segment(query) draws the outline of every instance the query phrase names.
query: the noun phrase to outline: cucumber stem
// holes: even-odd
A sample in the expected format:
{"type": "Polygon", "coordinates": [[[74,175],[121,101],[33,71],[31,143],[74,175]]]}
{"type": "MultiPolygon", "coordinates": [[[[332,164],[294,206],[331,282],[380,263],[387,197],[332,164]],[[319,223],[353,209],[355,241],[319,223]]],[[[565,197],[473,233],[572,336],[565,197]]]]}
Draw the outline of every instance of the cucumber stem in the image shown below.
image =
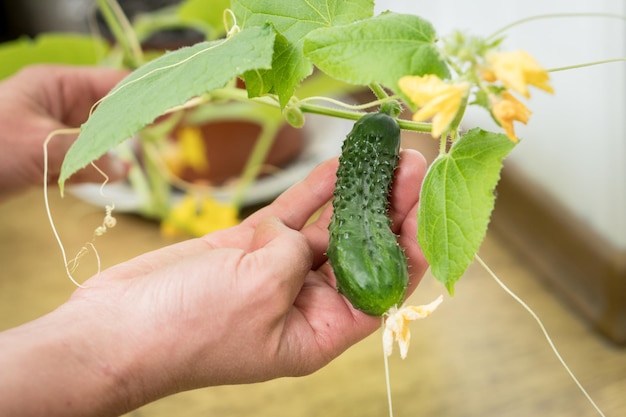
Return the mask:
{"type": "Polygon", "coordinates": [[[400,115],[402,111],[402,107],[400,103],[395,100],[391,100],[393,101],[388,101],[383,103],[380,108],[380,111],[392,117],[396,118],[400,115]]]}

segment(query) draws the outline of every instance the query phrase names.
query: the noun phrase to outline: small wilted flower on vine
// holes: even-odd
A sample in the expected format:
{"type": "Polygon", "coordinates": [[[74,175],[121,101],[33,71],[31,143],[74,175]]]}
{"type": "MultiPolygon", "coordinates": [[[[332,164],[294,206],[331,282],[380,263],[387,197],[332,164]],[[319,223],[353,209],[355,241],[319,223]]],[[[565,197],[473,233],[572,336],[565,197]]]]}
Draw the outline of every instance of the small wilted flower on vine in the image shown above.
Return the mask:
{"type": "Polygon", "coordinates": [[[532,56],[524,51],[501,52],[491,52],[487,54],[486,59],[487,67],[483,69],[483,78],[489,82],[494,82],[498,80],[507,88],[512,90],[522,95],[527,98],[530,96],[528,86],[533,86],[550,93],[554,92],[553,88],[549,85],[549,73],[539,65],[532,56]]]}
{"type": "Polygon", "coordinates": [[[448,129],[458,113],[469,90],[470,84],[466,82],[445,82],[435,75],[430,74],[423,76],[406,76],[401,78],[398,83],[399,87],[418,108],[418,111],[412,116],[414,121],[422,122],[432,118],[432,137],[438,137],[448,129]]]}
{"type": "Polygon", "coordinates": [[[513,122],[518,121],[525,124],[528,122],[531,112],[525,105],[508,92],[504,92],[500,97],[492,99],[493,103],[491,110],[494,117],[500,124],[509,138],[514,142],[518,142],[518,139],[515,134],[514,129],[513,122]]]}
{"type": "Polygon", "coordinates": [[[428,317],[443,301],[443,297],[441,296],[429,304],[417,306],[405,306],[398,309],[393,307],[387,315],[383,332],[383,342],[384,354],[389,357],[392,353],[394,340],[399,344],[401,358],[405,359],[407,355],[411,336],[409,326],[409,322],[428,317]]]}

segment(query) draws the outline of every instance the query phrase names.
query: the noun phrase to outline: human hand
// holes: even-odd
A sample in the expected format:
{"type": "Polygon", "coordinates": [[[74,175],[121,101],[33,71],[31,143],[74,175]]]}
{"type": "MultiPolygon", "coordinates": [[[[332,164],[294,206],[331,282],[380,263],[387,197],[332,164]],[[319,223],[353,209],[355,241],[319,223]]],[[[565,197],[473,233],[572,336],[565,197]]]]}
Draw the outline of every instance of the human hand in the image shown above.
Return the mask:
{"type": "MultiPolygon", "coordinates": [[[[19,327],[0,333],[0,368],[4,370],[0,383],[0,415],[88,416],[119,415],[171,393],[213,385],[257,382],[277,377],[305,375],[321,368],[349,347],[379,328],[381,319],[358,311],[336,290],[334,275],[325,255],[328,244],[328,229],[332,208],[328,203],[334,188],[337,160],[331,160],[317,167],[308,177],[236,227],[159,249],[103,271],[85,282],[66,303],[50,314],[19,327]],[[320,211],[319,218],[309,222],[312,215],[320,211]]],[[[403,151],[392,190],[390,214],[393,228],[408,257],[411,275],[409,294],[417,286],[427,266],[416,240],[419,187],[425,174],[426,164],[419,152],[403,151]]]]}
{"type": "MultiPolygon", "coordinates": [[[[0,196],[24,189],[29,186],[42,184],[44,160],[43,145],[46,138],[53,130],[77,127],[87,120],[92,105],[104,95],[127,74],[125,71],[93,67],[74,67],[53,65],[29,66],[12,77],[0,82],[0,174],[0,196]]],[[[51,139],[48,148],[49,168],[48,179],[51,184],[57,180],[63,158],[77,136],[64,134],[51,139]]],[[[104,156],[97,163],[98,167],[108,174],[112,180],[119,179],[126,175],[126,170],[120,162],[108,156],[104,156]]],[[[81,171],[71,178],[71,182],[93,181],[102,182],[103,178],[96,170],[90,168],[81,171]]]]}
{"type": "MultiPolygon", "coordinates": [[[[77,305],[82,317],[94,317],[98,322],[92,325],[110,330],[106,349],[113,349],[116,360],[125,358],[132,372],[127,378],[160,394],[212,385],[255,382],[283,376],[296,376],[310,373],[322,367],[350,346],[380,327],[380,318],[369,316],[355,309],[336,289],[334,276],[325,256],[332,207],[328,204],[317,219],[307,225],[307,220],[328,202],[334,188],[336,161],[329,161],[316,168],[307,179],[291,188],[270,205],[254,214],[236,227],[177,244],[146,254],[102,272],[85,283],[86,289],[78,289],[65,307],[72,309],[77,305]]],[[[415,151],[403,151],[393,190],[390,213],[394,230],[409,259],[412,291],[420,280],[427,266],[416,241],[416,216],[419,188],[427,167],[423,157],[415,151]]]]}

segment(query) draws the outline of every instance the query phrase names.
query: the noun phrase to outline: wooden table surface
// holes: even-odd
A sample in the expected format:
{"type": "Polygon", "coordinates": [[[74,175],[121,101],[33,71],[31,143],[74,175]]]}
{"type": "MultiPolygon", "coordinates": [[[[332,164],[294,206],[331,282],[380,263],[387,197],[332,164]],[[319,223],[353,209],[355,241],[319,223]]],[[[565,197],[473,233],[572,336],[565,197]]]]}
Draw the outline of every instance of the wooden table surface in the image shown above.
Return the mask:
{"type": "MultiPolygon", "coordinates": [[[[514,301],[477,265],[473,265],[459,284],[453,298],[447,297],[439,310],[430,319],[412,323],[413,341],[406,361],[394,355],[389,361],[395,417],[437,416],[441,417],[562,416],[593,416],[597,415],[558,362],[533,319],[514,301]]],[[[128,415],[151,417],[231,416],[278,417],[336,416],[383,417],[388,415],[380,336],[377,332],[313,375],[296,379],[286,378],[255,385],[215,387],[174,395],[146,406],[128,415]]],[[[45,214],[41,190],[34,190],[0,204],[0,330],[12,327],[48,312],[64,301],[75,288],[65,276],[61,255],[45,214]]],[[[626,416],[626,350],[608,344],[573,314],[546,288],[527,265],[504,247],[496,234],[490,234],[481,250],[481,255],[506,283],[532,307],[542,319],[565,360],[608,417],[626,416]]],[[[118,214],[118,226],[96,241],[103,268],[171,242],[159,235],[158,225],[135,216],[118,214]]],[[[51,203],[58,230],[71,257],[79,250],[102,220],[103,210],[67,196],[64,200],[53,194],[51,203]]],[[[429,302],[445,290],[428,275],[412,298],[413,303],[429,302]]],[[[95,272],[95,259],[88,255],[81,262],[78,279],[83,280],[95,272]]]]}

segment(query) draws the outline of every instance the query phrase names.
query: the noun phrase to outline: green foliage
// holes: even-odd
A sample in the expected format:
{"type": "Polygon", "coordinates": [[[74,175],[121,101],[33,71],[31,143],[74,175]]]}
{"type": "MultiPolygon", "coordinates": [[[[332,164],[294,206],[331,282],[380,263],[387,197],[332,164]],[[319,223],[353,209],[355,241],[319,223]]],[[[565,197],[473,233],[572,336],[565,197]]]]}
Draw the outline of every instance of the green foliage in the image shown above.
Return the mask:
{"type": "Polygon", "coordinates": [[[34,64],[49,64],[96,65],[108,51],[109,47],[103,40],[90,36],[76,34],[50,33],[41,35],[33,40],[26,37],[0,44],[0,79],[6,78],[26,66],[34,64]]]}
{"type": "Polygon", "coordinates": [[[304,47],[305,55],[311,59],[316,66],[333,77],[354,84],[363,84],[380,83],[394,90],[397,90],[397,82],[402,76],[411,75],[435,74],[441,78],[447,78],[449,73],[435,46],[436,34],[430,23],[417,16],[391,13],[384,14],[348,25],[336,27],[319,29],[306,36],[304,47]]]}
{"type": "Polygon", "coordinates": [[[312,73],[313,67],[310,61],[305,58],[303,50],[304,39],[309,32],[319,28],[349,24],[357,20],[373,16],[374,0],[250,0],[233,0],[231,6],[237,18],[238,24],[243,27],[257,26],[271,23],[279,35],[277,40],[271,69],[245,75],[246,83],[252,96],[258,96],[268,93],[277,94],[282,107],[286,106],[301,81],[312,73]]]}
{"type": "Polygon", "coordinates": [[[236,76],[248,70],[269,68],[275,33],[268,25],[261,27],[254,27],[242,31],[225,40],[199,43],[191,47],[183,48],[167,54],[141,67],[125,79],[101,102],[87,122],[82,127],[80,136],[68,152],[63,164],[59,182],[62,186],[64,181],[75,172],[134,134],[171,108],[183,104],[188,100],[212,90],[222,87],[236,76]]]}
{"type": "MultiPolygon", "coordinates": [[[[404,76],[433,74],[442,79],[451,78],[450,65],[457,76],[474,69],[476,55],[496,46],[500,39],[487,43],[455,34],[440,48],[435,31],[431,24],[418,16],[387,12],[374,17],[374,0],[232,0],[232,14],[226,19],[233,33],[224,40],[205,42],[169,53],[135,70],[102,101],[82,128],[81,134],[66,156],[59,180],[61,185],[75,172],[145,127],[167,111],[195,97],[210,94],[212,99],[229,99],[248,104],[253,100],[282,109],[282,117],[298,128],[304,124],[304,111],[356,120],[363,115],[358,111],[314,104],[303,97],[334,95],[337,86],[370,86],[384,102],[386,95],[382,85],[395,92],[399,78],[404,76]],[[244,77],[247,92],[234,86],[233,79],[244,77]],[[320,71],[304,83],[316,66],[320,71]],[[445,54],[455,52],[456,58],[445,54]]],[[[493,191],[498,181],[503,160],[515,144],[504,135],[474,129],[456,140],[448,153],[443,153],[431,166],[422,186],[418,239],[435,275],[452,293],[456,282],[471,262],[484,238],[495,199],[493,191]]],[[[177,20],[217,31],[223,29],[221,21],[226,1],[186,0],[177,11],[177,20]]],[[[479,87],[472,103],[492,111],[492,96],[498,96],[504,87],[495,85],[479,86],[474,75],[465,78],[479,87]]],[[[382,111],[394,116],[400,110],[389,103],[382,103],[382,111]]],[[[400,126],[417,130],[417,124],[400,119],[400,126]]],[[[466,101],[456,113],[462,117],[466,101]]]]}
{"type": "Polygon", "coordinates": [[[418,217],[418,241],[431,267],[433,275],[446,286],[449,292],[453,293],[455,284],[472,261],[484,238],[495,201],[494,189],[499,179],[503,160],[515,145],[506,135],[489,132],[477,128],[469,131],[454,143],[449,152],[439,156],[429,169],[422,187],[418,217]]]}

